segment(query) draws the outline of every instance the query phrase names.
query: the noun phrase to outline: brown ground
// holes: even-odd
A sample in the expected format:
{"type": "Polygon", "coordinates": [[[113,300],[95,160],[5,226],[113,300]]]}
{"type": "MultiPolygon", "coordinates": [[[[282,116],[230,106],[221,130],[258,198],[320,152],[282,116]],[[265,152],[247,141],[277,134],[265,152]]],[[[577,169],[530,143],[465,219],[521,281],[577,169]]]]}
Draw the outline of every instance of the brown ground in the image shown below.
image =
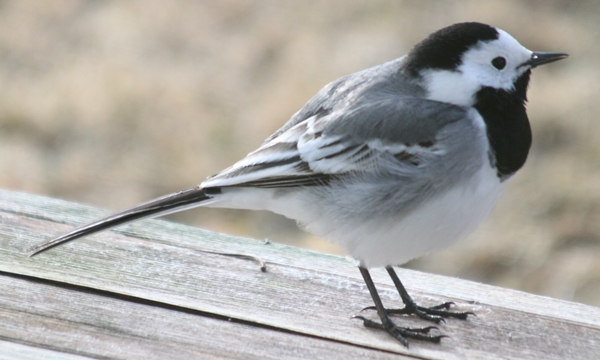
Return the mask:
{"type": "MultiPolygon", "coordinates": [[[[542,51],[562,51],[572,54],[568,60],[535,70],[529,94],[534,143],[528,164],[511,182],[495,210],[477,232],[448,250],[409,263],[410,267],[600,306],[600,132],[597,118],[600,108],[600,7],[595,0],[422,2],[416,1],[114,1],[31,1],[0,1],[0,187],[61,198],[116,210],[195,184],[245,155],[288,119],[318,88],[341,76],[401,56],[416,42],[432,31],[455,22],[474,20],[489,23],[507,30],[529,48],[542,51]]],[[[176,220],[219,231],[332,251],[336,248],[296,229],[293,222],[267,213],[199,209],[172,217],[176,220]]]]}

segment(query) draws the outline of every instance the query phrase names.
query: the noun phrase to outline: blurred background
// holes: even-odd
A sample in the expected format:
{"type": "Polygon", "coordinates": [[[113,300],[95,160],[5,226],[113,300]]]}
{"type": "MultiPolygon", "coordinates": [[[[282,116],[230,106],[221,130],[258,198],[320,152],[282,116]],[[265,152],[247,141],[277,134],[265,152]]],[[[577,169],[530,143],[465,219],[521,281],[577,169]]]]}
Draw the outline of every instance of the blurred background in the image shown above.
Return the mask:
{"type": "MultiPolygon", "coordinates": [[[[341,76],[399,57],[432,31],[460,21],[480,21],[505,29],[531,50],[568,52],[570,59],[535,70],[529,92],[529,112],[534,134],[533,147],[527,165],[514,177],[494,211],[476,232],[450,249],[409,262],[408,267],[600,306],[600,132],[597,119],[600,112],[600,7],[596,0],[464,1],[280,1],[276,0],[176,1],[0,1],[0,188],[49,196],[116,210],[194,185],[251,152],[324,85],[341,76]]],[[[298,230],[293,221],[268,213],[210,209],[199,209],[174,215],[169,219],[220,232],[274,241],[340,254],[336,247],[298,230]]]]}

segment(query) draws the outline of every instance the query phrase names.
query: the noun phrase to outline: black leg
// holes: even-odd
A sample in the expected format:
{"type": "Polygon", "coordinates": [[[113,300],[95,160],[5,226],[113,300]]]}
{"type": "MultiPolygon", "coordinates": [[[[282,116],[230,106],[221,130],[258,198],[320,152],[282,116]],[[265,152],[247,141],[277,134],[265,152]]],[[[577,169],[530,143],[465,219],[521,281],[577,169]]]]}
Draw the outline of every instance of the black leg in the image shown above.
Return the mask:
{"type": "Polygon", "coordinates": [[[353,317],[363,320],[363,324],[368,327],[380,329],[385,331],[408,347],[408,338],[417,339],[432,342],[439,343],[442,338],[446,336],[443,335],[435,336],[427,334],[432,329],[437,329],[433,326],[421,328],[406,328],[395,325],[389,316],[387,311],[384,307],[369,272],[366,268],[359,266],[360,271],[368,288],[374,302],[377,311],[382,323],[381,324],[365,318],[362,316],[355,316],[353,317]]]}
{"type": "Polygon", "coordinates": [[[389,309],[387,314],[414,314],[423,319],[438,323],[442,321],[444,317],[451,317],[463,320],[467,319],[468,315],[475,315],[471,312],[457,312],[449,311],[449,308],[455,303],[448,302],[432,307],[426,307],[418,306],[412,299],[399,279],[392,266],[387,266],[386,269],[399,293],[405,307],[401,309],[389,309]]]}

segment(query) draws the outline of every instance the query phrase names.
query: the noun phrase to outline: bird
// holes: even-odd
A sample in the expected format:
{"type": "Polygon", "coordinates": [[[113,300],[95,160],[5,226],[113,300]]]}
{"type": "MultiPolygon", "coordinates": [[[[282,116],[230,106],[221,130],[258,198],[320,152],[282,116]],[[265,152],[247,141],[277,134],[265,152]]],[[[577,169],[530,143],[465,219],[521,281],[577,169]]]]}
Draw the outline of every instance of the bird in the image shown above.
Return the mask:
{"type": "Polygon", "coordinates": [[[435,326],[413,328],[398,326],[391,317],[398,314],[412,315],[439,324],[445,318],[466,319],[474,313],[453,311],[451,302],[429,307],[417,305],[405,288],[393,268],[428,252],[446,247],[470,234],[490,212],[509,180],[525,164],[532,141],[532,134],[526,110],[527,92],[532,68],[566,58],[565,52],[531,52],[505,31],[483,23],[465,22],[451,25],[434,32],[418,43],[404,56],[340,78],[323,87],[279,129],[267,138],[258,148],[236,163],[193,187],[164,196],[87,224],[27,249],[30,256],[71,240],[140,219],[160,216],[200,206],[271,211],[295,220],[303,229],[340,245],[357,263],[381,322],[355,315],[367,327],[383,330],[406,346],[409,338],[437,343],[446,335],[434,335],[430,332],[435,326]],[[398,309],[385,309],[369,271],[375,267],[385,267],[405,307],[398,309]]]}

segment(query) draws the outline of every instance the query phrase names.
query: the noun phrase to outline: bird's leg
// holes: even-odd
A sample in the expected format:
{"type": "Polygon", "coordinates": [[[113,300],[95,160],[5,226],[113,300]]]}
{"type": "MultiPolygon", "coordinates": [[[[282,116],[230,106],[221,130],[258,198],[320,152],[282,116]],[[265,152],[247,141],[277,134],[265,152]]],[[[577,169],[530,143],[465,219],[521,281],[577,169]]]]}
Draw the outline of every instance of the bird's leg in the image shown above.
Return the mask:
{"type": "Polygon", "coordinates": [[[451,317],[463,320],[467,319],[468,315],[476,315],[471,312],[457,312],[449,311],[449,308],[455,303],[451,302],[447,302],[433,307],[426,307],[418,306],[412,299],[399,279],[392,266],[385,266],[394,284],[397,289],[405,307],[401,309],[388,309],[388,314],[414,314],[423,319],[439,323],[446,317],[451,317]]]}
{"type": "Polygon", "coordinates": [[[369,272],[366,268],[359,266],[360,271],[368,288],[374,302],[376,309],[381,320],[381,324],[358,315],[353,317],[363,320],[363,324],[368,327],[384,330],[385,331],[408,347],[408,338],[416,339],[438,343],[445,335],[440,335],[436,336],[428,334],[431,329],[437,329],[433,326],[421,328],[408,328],[400,327],[393,323],[378,294],[369,272]]]}

